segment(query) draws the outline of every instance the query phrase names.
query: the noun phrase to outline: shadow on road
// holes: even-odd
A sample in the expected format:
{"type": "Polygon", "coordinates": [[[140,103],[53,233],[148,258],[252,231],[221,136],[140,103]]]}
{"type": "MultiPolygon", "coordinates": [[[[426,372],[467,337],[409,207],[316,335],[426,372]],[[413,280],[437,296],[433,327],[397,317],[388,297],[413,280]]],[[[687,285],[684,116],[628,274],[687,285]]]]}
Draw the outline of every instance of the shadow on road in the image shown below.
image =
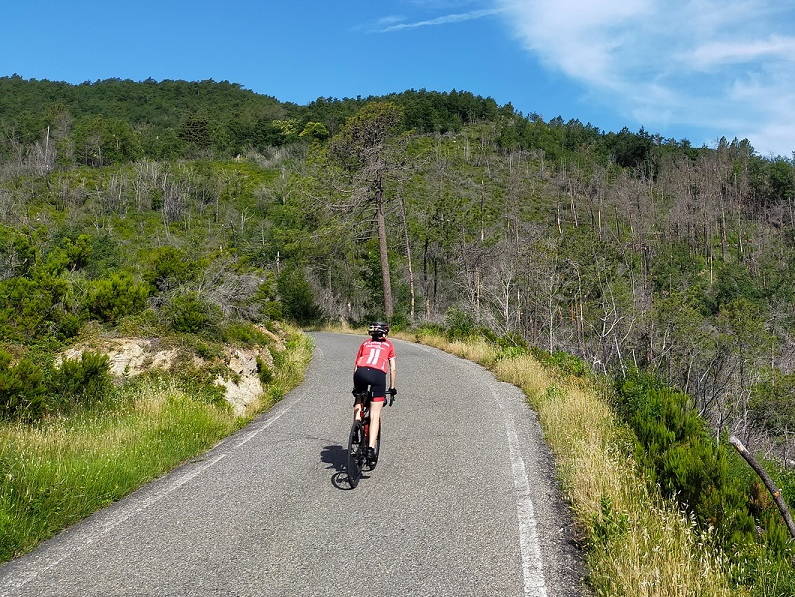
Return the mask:
{"type": "Polygon", "coordinates": [[[354,489],[353,488],[350,483],[346,472],[337,472],[332,475],[331,480],[332,485],[336,488],[345,491],[354,489]]]}
{"type": "Polygon", "coordinates": [[[331,482],[334,487],[341,490],[352,490],[346,471],[347,457],[347,450],[340,445],[331,444],[324,447],[321,452],[321,461],[329,465],[326,469],[334,469],[335,473],[331,477],[331,482]]]}
{"type": "Polygon", "coordinates": [[[345,472],[347,454],[347,450],[340,445],[328,445],[323,447],[321,454],[321,462],[328,464],[327,469],[333,469],[338,472],[345,472]]]}

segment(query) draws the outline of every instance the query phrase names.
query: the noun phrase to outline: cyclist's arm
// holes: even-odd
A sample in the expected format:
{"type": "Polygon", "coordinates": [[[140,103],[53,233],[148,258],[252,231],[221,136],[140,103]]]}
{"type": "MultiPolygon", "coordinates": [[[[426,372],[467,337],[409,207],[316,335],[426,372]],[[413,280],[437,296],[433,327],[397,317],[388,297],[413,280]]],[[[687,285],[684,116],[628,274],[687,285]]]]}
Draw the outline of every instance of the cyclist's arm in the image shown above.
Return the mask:
{"type": "Polygon", "coordinates": [[[359,348],[355,357],[354,361],[354,365],[353,372],[355,373],[357,369],[357,364],[358,360],[362,353],[364,344],[361,344],[359,348]]]}
{"type": "Polygon", "coordinates": [[[394,357],[389,359],[390,369],[390,388],[396,388],[396,361],[394,357]]]}

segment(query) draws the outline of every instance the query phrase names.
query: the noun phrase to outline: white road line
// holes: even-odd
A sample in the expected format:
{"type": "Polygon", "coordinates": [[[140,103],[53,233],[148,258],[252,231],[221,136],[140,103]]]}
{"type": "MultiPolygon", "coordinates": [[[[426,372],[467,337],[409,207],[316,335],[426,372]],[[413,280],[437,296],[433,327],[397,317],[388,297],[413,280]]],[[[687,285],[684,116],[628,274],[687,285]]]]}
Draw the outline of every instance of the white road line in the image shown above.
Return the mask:
{"type": "Polygon", "coordinates": [[[10,576],[0,587],[0,596],[10,595],[10,591],[17,591],[39,576],[60,563],[68,557],[85,549],[102,538],[115,528],[133,516],[141,512],[164,498],[190,481],[245,444],[262,431],[266,429],[287,412],[293,408],[302,399],[300,397],[274,417],[270,418],[266,423],[246,435],[244,439],[235,445],[230,450],[219,455],[207,462],[171,481],[158,491],[151,495],[138,501],[131,501],[117,511],[115,516],[99,524],[99,528],[82,541],[76,544],[68,541],[60,545],[60,551],[64,552],[48,562],[38,566],[34,564],[20,574],[10,576]]]}
{"type": "Polygon", "coordinates": [[[503,415],[508,442],[514,485],[516,493],[520,548],[522,563],[524,583],[523,596],[528,597],[548,597],[543,572],[543,565],[537,533],[537,528],[533,504],[525,464],[518,446],[519,442],[511,413],[504,407],[503,402],[493,387],[489,385],[491,393],[503,415]]]}
{"type": "Polygon", "coordinates": [[[247,434],[244,439],[235,445],[233,449],[238,449],[252,439],[261,432],[266,429],[277,420],[291,409],[296,404],[301,401],[301,397],[293,402],[290,406],[282,410],[279,414],[272,418],[265,424],[247,434]]]}
{"type": "MultiPolygon", "coordinates": [[[[526,467],[519,448],[519,442],[512,415],[505,407],[502,400],[493,386],[488,384],[489,389],[502,414],[507,437],[516,497],[519,532],[520,552],[522,561],[523,583],[523,597],[548,597],[543,570],[543,564],[538,537],[534,506],[532,501],[526,467]]],[[[478,369],[478,365],[472,362],[443,351],[438,351],[415,344],[414,346],[421,349],[458,362],[462,366],[478,369]]],[[[492,375],[486,371],[484,375],[492,375]]]]}
{"type": "MultiPolygon", "coordinates": [[[[168,484],[164,488],[152,495],[139,501],[133,502],[126,509],[122,509],[117,515],[101,523],[99,529],[77,544],[61,544],[61,549],[64,553],[43,565],[31,567],[23,573],[16,577],[12,576],[1,588],[16,590],[20,589],[29,582],[60,563],[69,556],[81,551],[94,543],[122,523],[160,500],[164,497],[185,484],[227,456],[226,452],[199,467],[179,477],[168,484]]],[[[4,590],[1,595],[9,595],[4,590]]]]}

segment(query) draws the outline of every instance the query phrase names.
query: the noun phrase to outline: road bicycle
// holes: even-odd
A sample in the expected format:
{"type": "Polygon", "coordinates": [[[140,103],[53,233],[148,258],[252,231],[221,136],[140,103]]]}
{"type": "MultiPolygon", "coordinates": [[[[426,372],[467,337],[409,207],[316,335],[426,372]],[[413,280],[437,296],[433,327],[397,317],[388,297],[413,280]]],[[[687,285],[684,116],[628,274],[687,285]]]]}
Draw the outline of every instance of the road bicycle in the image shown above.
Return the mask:
{"type": "MultiPolygon", "coordinates": [[[[372,397],[372,391],[361,392],[362,402],[361,418],[353,422],[349,436],[347,456],[347,473],[348,481],[352,489],[356,487],[364,471],[371,471],[375,468],[379,458],[383,431],[383,417],[380,423],[378,436],[376,440],[375,451],[375,459],[371,460],[367,459],[367,448],[369,444],[370,418],[370,408],[372,397]]],[[[386,394],[391,397],[385,404],[392,406],[395,399],[395,390],[388,390],[386,394]]],[[[359,399],[359,394],[354,393],[355,398],[359,399]]]]}

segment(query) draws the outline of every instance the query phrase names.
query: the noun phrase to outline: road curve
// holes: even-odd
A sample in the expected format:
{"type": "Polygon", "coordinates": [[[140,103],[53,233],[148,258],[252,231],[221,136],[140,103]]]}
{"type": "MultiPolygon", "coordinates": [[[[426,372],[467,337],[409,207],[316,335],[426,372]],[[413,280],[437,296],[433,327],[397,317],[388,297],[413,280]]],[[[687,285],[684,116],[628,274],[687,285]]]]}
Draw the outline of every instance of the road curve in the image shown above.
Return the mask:
{"type": "Polygon", "coordinates": [[[266,595],[453,595],[580,596],[583,569],[570,538],[570,521],[554,477],[554,470],[537,421],[516,388],[498,381],[484,368],[429,347],[396,341],[399,395],[395,407],[386,410],[382,460],[355,490],[348,490],[343,470],[352,408],[350,393],[353,356],[361,337],[317,332],[315,354],[304,383],[270,411],[202,456],[43,543],[36,551],[0,567],[0,595],[182,596],[187,595],[261,596],[266,595]]]}

